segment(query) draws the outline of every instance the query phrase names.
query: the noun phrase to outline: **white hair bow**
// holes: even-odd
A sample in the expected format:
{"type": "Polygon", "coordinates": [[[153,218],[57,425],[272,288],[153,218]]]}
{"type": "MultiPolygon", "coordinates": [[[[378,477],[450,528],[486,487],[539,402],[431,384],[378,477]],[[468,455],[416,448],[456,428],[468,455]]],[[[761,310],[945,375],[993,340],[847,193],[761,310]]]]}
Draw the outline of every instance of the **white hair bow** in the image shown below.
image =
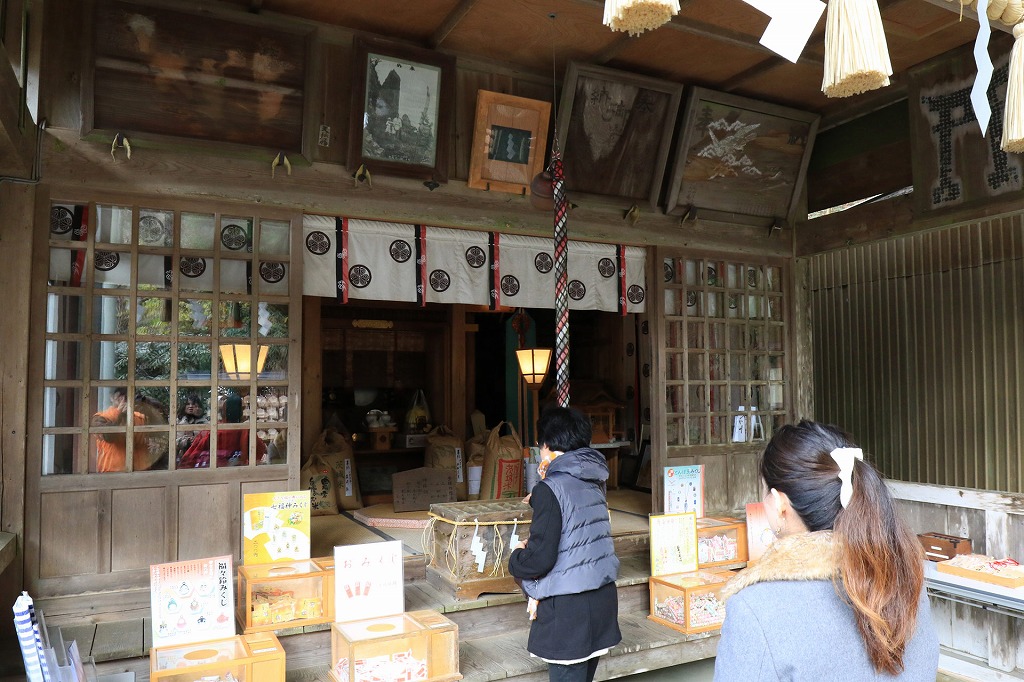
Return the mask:
{"type": "Polygon", "coordinates": [[[839,471],[838,476],[842,483],[840,497],[841,504],[844,509],[848,506],[853,493],[852,482],[852,475],[854,464],[854,460],[863,460],[863,453],[861,448],[836,448],[829,453],[839,467],[839,471]]]}

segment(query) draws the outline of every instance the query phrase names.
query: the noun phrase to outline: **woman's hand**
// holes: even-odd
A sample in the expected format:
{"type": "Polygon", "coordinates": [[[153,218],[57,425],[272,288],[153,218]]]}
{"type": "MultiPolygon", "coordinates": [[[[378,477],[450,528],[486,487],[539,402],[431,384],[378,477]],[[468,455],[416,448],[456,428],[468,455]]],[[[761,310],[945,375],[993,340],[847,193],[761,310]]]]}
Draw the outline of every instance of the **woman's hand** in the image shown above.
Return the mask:
{"type": "Polygon", "coordinates": [[[516,545],[514,549],[525,549],[527,545],[527,540],[525,539],[523,540],[522,540],[516,545]]]}
{"type": "Polygon", "coordinates": [[[522,502],[525,504],[529,504],[532,496],[532,493],[529,494],[523,498],[522,502]]]}

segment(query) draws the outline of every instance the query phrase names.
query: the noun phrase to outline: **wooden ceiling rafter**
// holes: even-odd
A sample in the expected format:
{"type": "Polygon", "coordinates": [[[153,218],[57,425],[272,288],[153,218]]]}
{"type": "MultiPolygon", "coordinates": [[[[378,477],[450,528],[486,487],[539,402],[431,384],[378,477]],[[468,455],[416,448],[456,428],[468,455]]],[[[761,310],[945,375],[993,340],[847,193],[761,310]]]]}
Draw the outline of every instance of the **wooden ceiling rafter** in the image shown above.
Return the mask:
{"type": "MultiPolygon", "coordinates": [[[[769,49],[761,45],[758,38],[742,32],[721,27],[714,24],[685,17],[675,16],[661,28],[672,29],[724,43],[732,46],[764,53],[776,54],[769,49]]],[[[822,65],[824,61],[815,57],[801,55],[798,62],[810,64],[822,65]]],[[[603,8],[604,0],[576,0],[577,2],[597,8],[603,8]]]]}
{"type": "Polygon", "coordinates": [[[614,58],[636,38],[624,33],[616,39],[616,40],[603,50],[595,55],[590,62],[597,65],[605,65],[614,58]]]}
{"type": "Polygon", "coordinates": [[[441,24],[429,39],[429,45],[434,49],[438,48],[441,44],[476,4],[479,0],[460,0],[457,6],[453,8],[449,14],[444,19],[441,24]]]}
{"type": "MultiPolygon", "coordinates": [[[[966,18],[970,18],[976,22],[979,20],[976,12],[966,7],[961,6],[959,0],[952,2],[948,0],[924,0],[924,2],[943,8],[959,16],[961,15],[966,18]]],[[[997,20],[992,20],[989,25],[994,29],[1012,34],[1013,28],[997,20]]]]}

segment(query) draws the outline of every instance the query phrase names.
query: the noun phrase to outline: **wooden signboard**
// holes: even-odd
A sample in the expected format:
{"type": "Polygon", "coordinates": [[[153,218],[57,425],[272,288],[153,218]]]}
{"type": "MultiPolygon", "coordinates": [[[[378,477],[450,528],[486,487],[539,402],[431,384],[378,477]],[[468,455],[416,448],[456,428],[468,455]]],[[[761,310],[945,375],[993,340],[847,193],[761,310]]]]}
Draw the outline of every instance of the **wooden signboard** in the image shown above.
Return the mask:
{"type": "Polygon", "coordinates": [[[453,470],[422,467],[393,474],[393,505],[396,512],[429,510],[431,503],[456,502],[456,494],[453,470]]]}
{"type": "Polygon", "coordinates": [[[985,201],[1024,188],[1024,172],[1019,155],[1007,153],[1001,150],[1003,119],[1009,71],[1009,56],[1012,40],[995,32],[990,49],[994,70],[987,94],[992,113],[987,133],[983,136],[970,99],[977,71],[972,50],[967,46],[913,70],[908,74],[908,100],[910,113],[915,209],[920,212],[960,207],[985,201]]]}

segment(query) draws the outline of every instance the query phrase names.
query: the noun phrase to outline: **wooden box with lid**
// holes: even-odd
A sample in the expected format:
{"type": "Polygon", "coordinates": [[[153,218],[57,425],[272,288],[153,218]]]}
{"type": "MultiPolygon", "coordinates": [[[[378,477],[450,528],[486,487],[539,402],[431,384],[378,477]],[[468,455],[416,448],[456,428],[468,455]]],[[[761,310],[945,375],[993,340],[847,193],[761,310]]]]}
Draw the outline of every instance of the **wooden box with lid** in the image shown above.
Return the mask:
{"type": "Polygon", "coordinates": [[[653,576],[649,579],[650,601],[649,619],[687,634],[694,634],[719,629],[725,619],[725,603],[720,597],[720,591],[733,574],[728,572],[700,571],[653,576]]]}
{"type": "Polygon", "coordinates": [[[246,682],[285,682],[285,653],[277,637],[272,633],[253,633],[234,637],[191,644],[159,647],[150,650],[150,679],[154,682],[194,682],[198,680],[246,682]]]}
{"type": "Polygon", "coordinates": [[[411,682],[446,682],[463,679],[459,671],[458,626],[437,611],[422,610],[375,618],[333,624],[331,632],[331,658],[329,674],[333,682],[375,682],[385,680],[411,682]]]}
{"type": "Polygon", "coordinates": [[[329,572],[311,560],[303,560],[266,564],[244,565],[238,567],[237,618],[245,633],[291,628],[331,622],[333,618],[333,582],[329,578],[329,572]]]}

